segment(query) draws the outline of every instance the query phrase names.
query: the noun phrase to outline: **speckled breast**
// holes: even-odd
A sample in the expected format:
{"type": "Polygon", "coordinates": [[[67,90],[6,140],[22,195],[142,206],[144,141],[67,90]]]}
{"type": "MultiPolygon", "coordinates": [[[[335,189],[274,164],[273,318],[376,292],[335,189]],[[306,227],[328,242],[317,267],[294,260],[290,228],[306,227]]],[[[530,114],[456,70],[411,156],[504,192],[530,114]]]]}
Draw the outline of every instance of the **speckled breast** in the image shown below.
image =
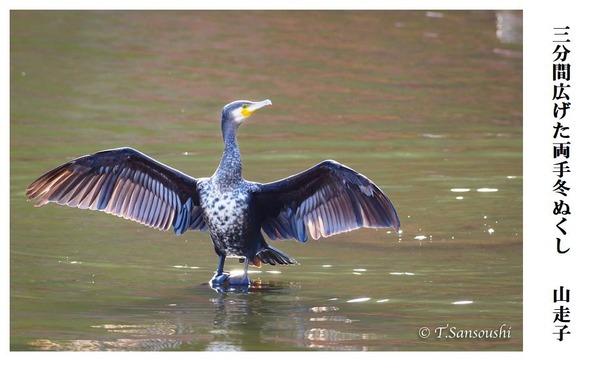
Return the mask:
{"type": "Polygon", "coordinates": [[[248,195],[244,188],[238,187],[231,191],[225,190],[209,181],[198,184],[198,188],[200,195],[200,202],[204,212],[204,218],[209,228],[210,234],[215,247],[227,256],[244,256],[244,234],[248,226],[248,195]]]}

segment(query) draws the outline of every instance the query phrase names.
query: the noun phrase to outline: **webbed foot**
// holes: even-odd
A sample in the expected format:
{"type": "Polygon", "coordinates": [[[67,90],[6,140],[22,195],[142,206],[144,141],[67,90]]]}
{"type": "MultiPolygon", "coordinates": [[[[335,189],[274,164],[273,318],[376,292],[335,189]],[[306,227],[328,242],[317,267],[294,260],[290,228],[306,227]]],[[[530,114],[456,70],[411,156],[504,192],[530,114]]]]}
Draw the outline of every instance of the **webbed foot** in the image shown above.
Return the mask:
{"type": "Polygon", "coordinates": [[[228,279],[230,278],[230,274],[228,273],[223,273],[219,274],[215,273],[215,274],[211,279],[209,283],[212,286],[210,287],[221,286],[227,283],[228,279]]]}

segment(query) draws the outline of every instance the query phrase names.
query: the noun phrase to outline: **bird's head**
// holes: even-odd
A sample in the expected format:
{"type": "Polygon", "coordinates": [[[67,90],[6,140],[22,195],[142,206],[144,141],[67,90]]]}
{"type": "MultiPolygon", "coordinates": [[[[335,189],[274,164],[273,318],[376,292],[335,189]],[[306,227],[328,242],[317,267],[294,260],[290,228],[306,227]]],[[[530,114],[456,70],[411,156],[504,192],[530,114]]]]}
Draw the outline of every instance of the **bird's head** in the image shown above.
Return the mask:
{"type": "Polygon", "coordinates": [[[272,103],[269,99],[259,102],[255,102],[244,100],[235,101],[228,104],[223,108],[222,115],[222,124],[228,123],[228,122],[233,124],[237,127],[247,118],[259,109],[272,104],[272,103]]]}

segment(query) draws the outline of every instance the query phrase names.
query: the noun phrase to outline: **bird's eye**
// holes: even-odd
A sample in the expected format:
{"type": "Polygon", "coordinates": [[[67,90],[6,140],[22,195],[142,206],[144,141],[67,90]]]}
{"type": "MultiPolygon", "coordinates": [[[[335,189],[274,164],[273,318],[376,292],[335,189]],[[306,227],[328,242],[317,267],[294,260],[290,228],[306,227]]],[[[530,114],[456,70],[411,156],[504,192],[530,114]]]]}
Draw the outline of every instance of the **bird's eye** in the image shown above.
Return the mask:
{"type": "Polygon", "coordinates": [[[242,107],[244,109],[248,108],[248,104],[243,104],[242,107]]]}

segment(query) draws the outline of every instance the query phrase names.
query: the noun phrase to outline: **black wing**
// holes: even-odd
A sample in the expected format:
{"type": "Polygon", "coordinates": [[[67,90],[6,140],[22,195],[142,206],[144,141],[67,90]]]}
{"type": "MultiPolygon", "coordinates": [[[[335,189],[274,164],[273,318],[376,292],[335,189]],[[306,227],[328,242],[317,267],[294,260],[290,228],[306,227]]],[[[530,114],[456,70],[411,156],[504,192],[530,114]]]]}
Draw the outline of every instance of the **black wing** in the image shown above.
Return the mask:
{"type": "Polygon", "coordinates": [[[201,214],[196,179],[163,164],[132,148],[118,148],[80,157],[64,164],[48,172],[33,182],[27,189],[26,195],[28,199],[37,199],[36,207],[52,202],[82,209],[100,210],[117,216],[136,221],[150,227],[168,231],[173,226],[175,234],[180,234],[189,229],[205,230],[206,226],[201,214]]]}
{"type": "Polygon", "coordinates": [[[253,194],[253,198],[262,229],[272,239],[295,239],[302,242],[307,241],[307,231],[314,240],[363,227],[391,227],[398,232],[400,228],[400,222],[391,201],[373,182],[363,175],[343,165],[331,160],[327,160],[301,173],[276,182],[258,185],[258,190],[253,194]]]}

